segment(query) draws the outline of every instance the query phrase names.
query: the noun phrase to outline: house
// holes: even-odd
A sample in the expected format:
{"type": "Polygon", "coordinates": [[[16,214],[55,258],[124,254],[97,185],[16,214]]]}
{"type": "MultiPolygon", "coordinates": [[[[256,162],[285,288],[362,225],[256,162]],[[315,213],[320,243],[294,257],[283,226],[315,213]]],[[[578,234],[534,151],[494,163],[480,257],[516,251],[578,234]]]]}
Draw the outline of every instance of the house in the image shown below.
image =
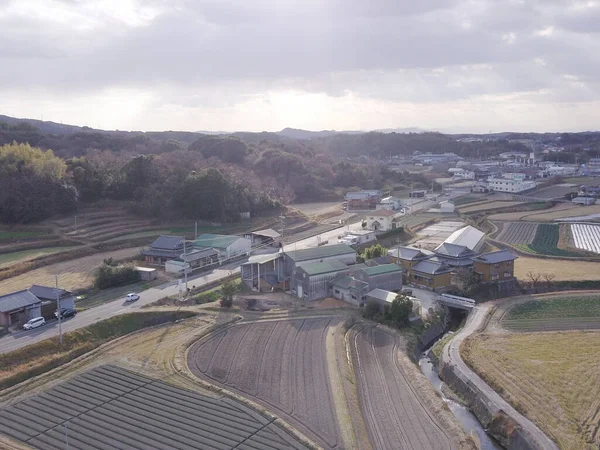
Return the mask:
{"type": "Polygon", "coordinates": [[[502,192],[517,193],[533,189],[536,187],[536,182],[525,180],[525,175],[520,173],[507,173],[502,175],[502,177],[491,177],[487,179],[489,190],[497,192],[502,192]]]}
{"type": "Polygon", "coordinates": [[[307,264],[319,262],[324,262],[336,260],[349,265],[356,263],[356,251],[347,245],[343,244],[336,244],[318,247],[283,252],[284,274],[286,278],[290,278],[295,268],[307,264]]]}
{"type": "Polygon", "coordinates": [[[414,265],[409,271],[407,278],[409,283],[417,287],[420,287],[436,291],[448,289],[451,285],[452,273],[452,269],[442,262],[427,260],[423,260],[414,265]]]}
{"type": "Polygon", "coordinates": [[[265,230],[254,231],[244,237],[250,240],[253,246],[279,246],[281,239],[281,234],[272,229],[263,229],[265,230]]]}
{"type": "MultiPolygon", "coordinates": [[[[381,313],[385,312],[385,309],[390,307],[391,303],[394,301],[398,294],[394,292],[392,292],[382,289],[374,289],[367,293],[366,298],[367,302],[372,302],[376,303],[379,307],[381,313]]],[[[409,297],[413,304],[413,315],[420,316],[421,308],[421,302],[414,297],[409,297]]]]}
{"type": "Polygon", "coordinates": [[[310,263],[299,266],[294,269],[291,280],[291,291],[293,295],[308,301],[323,299],[331,295],[331,288],[330,281],[344,274],[348,274],[350,268],[343,262],[336,259],[331,261],[310,263]]]}
{"type": "Polygon", "coordinates": [[[249,239],[234,235],[210,234],[202,234],[193,241],[193,244],[196,249],[214,249],[218,251],[219,255],[219,260],[221,261],[239,256],[246,255],[250,252],[252,243],[249,239]]]}
{"type": "Polygon", "coordinates": [[[53,318],[54,314],[57,310],[57,295],[59,298],[61,309],[75,309],[75,304],[76,296],[70,292],[65,290],[52,287],[49,287],[34,285],[27,290],[41,301],[41,305],[40,315],[47,319],[53,318]]]}
{"type": "Polygon", "coordinates": [[[191,251],[194,243],[186,242],[184,237],[177,236],[161,235],[147,248],[141,251],[147,264],[164,266],[167,261],[179,258],[184,252],[184,241],[186,246],[185,251],[191,251]]]}
{"type": "Polygon", "coordinates": [[[434,256],[429,260],[440,262],[455,269],[466,268],[473,266],[473,258],[477,254],[465,246],[444,242],[434,250],[434,256]]]}
{"type": "Polygon", "coordinates": [[[289,288],[284,276],[283,253],[276,253],[267,255],[255,255],[250,257],[248,261],[242,264],[240,268],[242,281],[251,289],[261,292],[264,291],[269,291],[275,288],[285,290],[289,288]]]}
{"type": "Polygon", "coordinates": [[[210,267],[219,264],[219,252],[212,248],[203,248],[199,249],[193,249],[189,252],[176,259],[165,262],[165,271],[171,273],[182,273],[186,270],[190,272],[201,269],[205,267],[210,267]]]}
{"type": "Polygon", "coordinates": [[[414,248],[415,247],[399,247],[394,249],[388,250],[388,255],[393,259],[395,263],[401,266],[404,270],[404,282],[407,283],[408,281],[406,277],[410,269],[419,262],[433,256],[433,252],[427,250],[414,248]]]}
{"type": "Polygon", "coordinates": [[[506,250],[494,251],[496,252],[485,253],[473,258],[474,264],[474,273],[478,274],[483,283],[495,282],[501,283],[509,281],[514,281],[514,261],[518,257],[506,250]]]}
{"type": "Polygon", "coordinates": [[[357,192],[348,192],[345,197],[345,199],[347,202],[348,210],[356,209],[360,210],[375,209],[380,199],[381,193],[377,190],[365,190],[357,192]]]}
{"type": "Polygon", "coordinates": [[[470,250],[477,252],[481,249],[485,241],[485,233],[471,226],[467,226],[452,233],[444,242],[445,243],[457,245],[466,247],[470,250]]]}
{"type": "Polygon", "coordinates": [[[41,316],[41,300],[27,290],[23,290],[6,295],[0,296],[0,326],[6,327],[23,324],[33,318],[41,316]]]}
{"type": "Polygon", "coordinates": [[[346,275],[338,277],[331,281],[332,295],[334,298],[339,299],[356,306],[363,306],[366,300],[365,294],[368,290],[368,283],[359,280],[351,276],[346,275]]]}
{"type": "Polygon", "coordinates": [[[369,230],[378,231],[389,231],[398,227],[398,223],[392,221],[397,214],[397,213],[391,210],[377,210],[368,214],[366,218],[366,226],[369,230]]]}
{"type": "Polygon", "coordinates": [[[374,266],[358,265],[353,267],[350,272],[350,276],[367,284],[369,291],[378,288],[393,291],[398,291],[402,289],[402,279],[403,269],[398,265],[393,263],[374,266]]]}

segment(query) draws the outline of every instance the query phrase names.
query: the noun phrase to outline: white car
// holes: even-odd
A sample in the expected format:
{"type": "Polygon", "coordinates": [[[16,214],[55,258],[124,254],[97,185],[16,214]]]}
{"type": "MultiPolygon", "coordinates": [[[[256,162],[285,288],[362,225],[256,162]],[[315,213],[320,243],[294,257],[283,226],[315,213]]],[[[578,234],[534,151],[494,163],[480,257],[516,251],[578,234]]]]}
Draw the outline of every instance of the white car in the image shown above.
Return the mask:
{"type": "Polygon", "coordinates": [[[138,294],[132,293],[128,293],[125,300],[127,302],[133,302],[139,300],[140,296],[138,294]]]}
{"type": "Polygon", "coordinates": [[[39,327],[45,325],[46,321],[43,317],[37,317],[31,319],[23,325],[23,328],[27,330],[39,327]]]}

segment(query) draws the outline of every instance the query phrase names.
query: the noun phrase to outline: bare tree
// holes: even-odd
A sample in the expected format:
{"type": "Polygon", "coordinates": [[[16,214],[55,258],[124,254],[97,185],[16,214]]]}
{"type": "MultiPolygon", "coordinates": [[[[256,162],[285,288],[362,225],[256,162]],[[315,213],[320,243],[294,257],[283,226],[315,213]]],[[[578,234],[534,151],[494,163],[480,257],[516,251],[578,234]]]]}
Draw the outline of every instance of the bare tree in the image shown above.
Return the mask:
{"type": "Polygon", "coordinates": [[[548,285],[551,285],[553,280],[555,279],[555,274],[551,273],[543,273],[542,276],[548,285]]]}
{"type": "Polygon", "coordinates": [[[542,274],[536,272],[530,271],[526,274],[527,277],[531,283],[532,287],[534,287],[535,288],[539,282],[542,276],[542,274]]]}

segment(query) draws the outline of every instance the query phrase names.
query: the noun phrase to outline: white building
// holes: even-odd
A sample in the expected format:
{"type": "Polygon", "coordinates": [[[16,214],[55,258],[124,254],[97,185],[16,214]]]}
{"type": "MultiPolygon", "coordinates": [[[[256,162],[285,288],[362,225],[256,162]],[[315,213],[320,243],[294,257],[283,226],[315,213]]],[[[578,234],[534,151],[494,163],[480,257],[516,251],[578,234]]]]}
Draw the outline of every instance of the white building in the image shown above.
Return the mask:
{"type": "Polygon", "coordinates": [[[365,243],[376,240],[376,236],[374,231],[368,230],[355,230],[357,231],[347,232],[339,239],[338,243],[349,245],[355,245],[365,243]]]}
{"type": "Polygon", "coordinates": [[[444,201],[440,203],[440,211],[443,213],[454,213],[455,211],[455,205],[452,203],[448,201],[444,201]]]}
{"type": "Polygon", "coordinates": [[[211,248],[217,250],[219,253],[219,258],[221,261],[238,256],[244,255],[249,253],[251,249],[251,242],[249,239],[233,235],[205,234],[201,234],[198,238],[194,240],[194,247],[199,248],[211,248]]]}
{"type": "Polygon", "coordinates": [[[467,247],[470,250],[477,252],[481,249],[485,241],[485,233],[471,226],[467,226],[452,233],[444,242],[444,243],[467,247]]]}
{"type": "Polygon", "coordinates": [[[368,230],[379,231],[389,231],[396,228],[398,224],[393,220],[397,216],[403,215],[390,210],[377,210],[370,213],[366,218],[366,222],[368,230]]]}
{"type": "Polygon", "coordinates": [[[536,182],[525,180],[525,175],[520,173],[508,173],[500,177],[491,177],[487,179],[489,190],[497,192],[505,192],[516,193],[534,189],[536,186],[536,182]]]}

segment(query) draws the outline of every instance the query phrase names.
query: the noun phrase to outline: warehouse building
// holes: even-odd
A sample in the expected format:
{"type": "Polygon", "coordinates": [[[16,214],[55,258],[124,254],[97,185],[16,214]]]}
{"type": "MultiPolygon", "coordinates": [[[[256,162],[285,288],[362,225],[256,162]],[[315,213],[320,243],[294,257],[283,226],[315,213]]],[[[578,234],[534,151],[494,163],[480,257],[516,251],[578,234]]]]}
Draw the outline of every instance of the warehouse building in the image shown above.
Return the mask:
{"type": "Polygon", "coordinates": [[[350,275],[356,279],[367,284],[369,291],[378,288],[391,291],[398,291],[402,289],[402,275],[403,271],[401,267],[392,263],[393,264],[388,264],[373,266],[370,267],[365,265],[356,266],[350,271],[350,275]]]}
{"type": "Polygon", "coordinates": [[[194,246],[198,249],[216,249],[219,253],[219,261],[246,255],[251,251],[251,242],[249,239],[233,235],[209,234],[202,234],[194,240],[194,246]]]}
{"type": "Polygon", "coordinates": [[[276,288],[278,289],[287,290],[288,287],[285,282],[284,271],[283,256],[280,252],[275,254],[259,255],[251,256],[248,261],[242,264],[240,269],[242,281],[251,289],[260,292],[269,291],[276,288]]]}
{"type": "Polygon", "coordinates": [[[485,233],[471,226],[467,226],[452,233],[444,242],[444,243],[463,246],[474,252],[479,252],[485,241],[485,233]]]}
{"type": "Polygon", "coordinates": [[[339,276],[348,274],[350,269],[344,262],[335,260],[330,261],[309,263],[296,267],[293,271],[291,282],[291,290],[292,294],[304,300],[311,301],[325,298],[331,296],[332,290],[330,282],[339,276]]]}
{"type": "Polygon", "coordinates": [[[343,244],[336,244],[331,245],[292,251],[287,251],[283,253],[284,269],[284,275],[290,278],[295,268],[307,264],[319,262],[324,262],[336,260],[349,265],[356,263],[356,251],[347,245],[343,244]]]}
{"type": "Polygon", "coordinates": [[[342,300],[355,306],[363,306],[366,300],[365,294],[369,291],[368,287],[368,283],[359,280],[351,276],[346,275],[344,276],[340,276],[331,281],[332,295],[334,298],[342,300]]]}

